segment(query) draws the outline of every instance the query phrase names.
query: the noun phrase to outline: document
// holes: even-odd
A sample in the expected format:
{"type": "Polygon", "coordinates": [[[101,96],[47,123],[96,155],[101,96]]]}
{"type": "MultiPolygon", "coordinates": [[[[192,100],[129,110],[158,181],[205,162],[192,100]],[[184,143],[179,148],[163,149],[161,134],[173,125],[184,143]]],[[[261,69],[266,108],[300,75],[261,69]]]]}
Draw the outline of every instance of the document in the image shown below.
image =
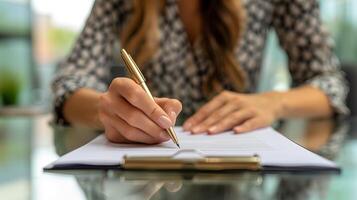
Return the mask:
{"type": "Polygon", "coordinates": [[[192,135],[186,132],[180,127],[176,127],[175,130],[180,142],[181,149],[178,149],[175,144],[171,141],[155,145],[133,144],[115,144],[108,141],[103,134],[99,136],[87,144],[63,156],[44,169],[69,168],[79,166],[83,168],[102,168],[119,167],[123,162],[124,156],[181,156],[177,153],[183,152],[180,159],[194,159],[200,157],[225,156],[247,156],[258,155],[261,160],[261,165],[264,169],[271,170],[290,169],[295,170],[314,169],[339,170],[338,166],[333,162],[326,159],[314,153],[309,151],[288,139],[278,132],[271,128],[265,128],[242,134],[236,134],[232,131],[227,132],[215,135],[199,134],[201,135],[192,135]]]}

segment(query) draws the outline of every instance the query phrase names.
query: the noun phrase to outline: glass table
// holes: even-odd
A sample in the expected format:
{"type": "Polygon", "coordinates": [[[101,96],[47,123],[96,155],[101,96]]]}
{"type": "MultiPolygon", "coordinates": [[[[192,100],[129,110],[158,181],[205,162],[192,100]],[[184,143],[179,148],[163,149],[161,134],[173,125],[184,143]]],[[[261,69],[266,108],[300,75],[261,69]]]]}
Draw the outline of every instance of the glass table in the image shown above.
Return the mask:
{"type": "Polygon", "coordinates": [[[50,114],[34,117],[0,117],[0,197],[7,200],[18,199],[49,199],[53,200],[60,199],[101,199],[222,199],[356,199],[357,192],[357,118],[335,120],[331,119],[309,120],[292,120],[280,123],[277,129],[287,137],[306,148],[338,163],[342,169],[342,173],[322,172],[318,173],[306,172],[302,173],[278,172],[273,173],[240,171],[230,172],[195,172],[191,171],[181,172],[169,171],[165,172],[155,171],[85,170],[73,170],[44,172],[43,167],[62,155],[86,143],[99,134],[89,129],[79,127],[75,128],[58,127],[50,124],[51,118],[50,114]]]}

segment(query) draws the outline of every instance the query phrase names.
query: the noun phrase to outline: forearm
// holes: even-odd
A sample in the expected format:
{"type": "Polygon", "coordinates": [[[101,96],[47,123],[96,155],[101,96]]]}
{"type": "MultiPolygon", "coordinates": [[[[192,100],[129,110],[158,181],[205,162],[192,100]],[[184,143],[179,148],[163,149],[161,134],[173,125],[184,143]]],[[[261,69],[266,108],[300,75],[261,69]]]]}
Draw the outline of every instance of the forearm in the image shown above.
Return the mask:
{"type": "Polygon", "coordinates": [[[333,109],[330,105],[328,97],[320,90],[311,86],[303,86],[284,92],[269,92],[264,94],[276,99],[276,101],[279,104],[277,114],[278,118],[282,119],[285,118],[296,118],[300,117],[309,118],[330,117],[333,113],[333,109]]]}
{"type": "Polygon", "coordinates": [[[69,98],[67,100],[64,105],[63,110],[64,116],[71,124],[78,125],[83,125],[89,127],[98,129],[102,129],[102,125],[98,117],[98,105],[100,93],[91,89],[82,88],[77,91],[69,98]]]}

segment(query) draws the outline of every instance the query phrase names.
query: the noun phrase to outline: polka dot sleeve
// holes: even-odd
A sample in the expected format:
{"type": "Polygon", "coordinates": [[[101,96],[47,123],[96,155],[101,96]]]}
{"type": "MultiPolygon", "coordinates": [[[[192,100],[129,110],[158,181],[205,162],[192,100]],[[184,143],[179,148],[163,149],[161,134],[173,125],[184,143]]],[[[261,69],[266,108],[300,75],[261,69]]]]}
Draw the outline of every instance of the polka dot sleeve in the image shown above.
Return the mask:
{"type": "Polygon", "coordinates": [[[109,67],[112,61],[113,43],[117,35],[114,30],[117,24],[118,19],[118,15],[114,12],[117,8],[119,2],[115,0],[96,0],[91,13],[87,20],[85,25],[72,50],[68,57],[62,62],[58,66],[55,78],[52,84],[52,89],[54,94],[55,120],[58,123],[64,125],[68,124],[63,115],[63,111],[62,111],[64,103],[75,91],[81,88],[89,88],[94,89],[97,91],[105,91],[107,86],[106,86],[105,81],[109,73],[109,67]]]}
{"type": "Polygon", "coordinates": [[[331,105],[337,114],[348,114],[349,111],[345,104],[345,99],[348,92],[347,84],[343,73],[339,68],[339,63],[333,52],[333,44],[328,34],[322,25],[320,18],[319,5],[317,0],[293,0],[289,1],[281,0],[277,0],[274,9],[273,25],[278,35],[282,48],[287,52],[289,68],[292,78],[293,86],[308,84],[320,89],[328,96],[331,105]]]}

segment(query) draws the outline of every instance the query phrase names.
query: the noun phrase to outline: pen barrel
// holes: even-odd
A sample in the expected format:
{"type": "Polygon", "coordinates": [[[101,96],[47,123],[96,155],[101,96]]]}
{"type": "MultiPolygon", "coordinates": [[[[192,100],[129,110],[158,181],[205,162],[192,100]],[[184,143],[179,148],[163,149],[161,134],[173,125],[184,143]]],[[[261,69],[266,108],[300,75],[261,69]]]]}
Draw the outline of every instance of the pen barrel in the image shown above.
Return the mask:
{"type": "Polygon", "coordinates": [[[151,93],[147,86],[144,82],[140,82],[139,84],[144,90],[150,98],[154,101],[154,98],[151,93]]]}
{"type": "Polygon", "coordinates": [[[174,127],[169,127],[171,128],[166,129],[166,131],[175,144],[178,144],[178,139],[173,128],[174,127]]]}

